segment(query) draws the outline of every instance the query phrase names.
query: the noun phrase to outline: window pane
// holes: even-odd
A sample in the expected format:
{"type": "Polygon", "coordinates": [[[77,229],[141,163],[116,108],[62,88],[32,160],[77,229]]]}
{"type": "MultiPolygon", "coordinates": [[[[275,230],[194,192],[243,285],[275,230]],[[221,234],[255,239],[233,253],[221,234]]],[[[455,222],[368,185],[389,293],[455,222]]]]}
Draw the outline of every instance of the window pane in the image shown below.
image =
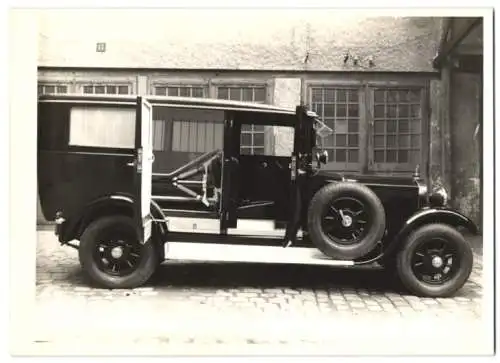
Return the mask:
{"type": "Polygon", "coordinates": [[[242,124],[241,127],[241,131],[244,132],[252,132],[253,130],[252,125],[246,124],[242,124]]]}
{"type": "Polygon", "coordinates": [[[411,123],[411,133],[416,134],[420,134],[421,132],[420,124],[420,120],[412,120],[411,123]]]}
{"type": "Polygon", "coordinates": [[[46,87],[45,85],[45,93],[48,94],[54,94],[55,92],[55,88],[56,87],[47,85],[46,87]]]}
{"type": "Polygon", "coordinates": [[[229,91],[229,98],[230,100],[241,101],[242,97],[241,92],[242,90],[239,88],[230,88],[229,91]]]}
{"type": "Polygon", "coordinates": [[[383,105],[376,105],[375,108],[374,117],[377,118],[384,118],[385,116],[385,106],[383,105]]]}
{"type": "Polygon", "coordinates": [[[398,153],[398,162],[401,163],[407,163],[409,160],[409,154],[408,150],[399,150],[398,153]]]}
{"type": "Polygon", "coordinates": [[[384,148],[385,146],[385,137],[382,135],[378,135],[374,137],[374,144],[375,148],[384,148]]]}
{"type": "Polygon", "coordinates": [[[44,94],[43,93],[43,86],[39,85],[38,86],[38,95],[44,94]]]}
{"type": "Polygon", "coordinates": [[[255,133],[254,136],[254,146],[264,146],[264,133],[255,133]]]}
{"type": "Polygon", "coordinates": [[[252,125],[252,130],[258,132],[264,132],[264,125],[252,125]]]}
{"type": "Polygon", "coordinates": [[[401,104],[399,107],[399,117],[409,117],[409,106],[404,104],[401,104]]]}
{"type": "Polygon", "coordinates": [[[348,153],[348,162],[353,163],[358,163],[359,161],[359,151],[357,150],[349,150],[348,153]]]}
{"type": "Polygon", "coordinates": [[[57,93],[61,94],[61,93],[65,94],[63,93],[67,93],[67,86],[57,86],[57,93]]]}
{"type": "Polygon", "coordinates": [[[336,102],[340,103],[342,102],[346,102],[347,100],[347,92],[349,91],[340,89],[338,90],[337,91],[337,98],[336,102]]]}
{"type": "Polygon", "coordinates": [[[335,117],[335,105],[333,104],[324,104],[324,114],[323,112],[324,117],[335,117]]]}
{"type": "Polygon", "coordinates": [[[375,150],[374,152],[374,156],[375,162],[380,163],[386,162],[385,161],[385,157],[384,155],[385,151],[381,150],[375,150]]]}
{"type": "Polygon", "coordinates": [[[388,105],[387,108],[387,116],[391,118],[396,117],[397,117],[397,106],[395,105],[388,105]]]}
{"type": "Polygon", "coordinates": [[[400,135],[399,140],[399,147],[402,148],[406,148],[410,147],[410,136],[408,135],[400,135]]]}
{"type": "Polygon", "coordinates": [[[121,94],[129,94],[129,87],[127,86],[119,86],[118,89],[118,93],[121,94]]]}
{"type": "Polygon", "coordinates": [[[104,94],[105,92],[105,86],[95,86],[95,93],[98,94],[104,94]]]}
{"type": "Polygon", "coordinates": [[[186,87],[180,87],[179,90],[179,96],[182,97],[190,97],[190,88],[186,87]]]}
{"type": "Polygon", "coordinates": [[[250,133],[242,133],[240,143],[242,147],[251,146],[252,144],[252,134],[250,133]]]}
{"type": "Polygon", "coordinates": [[[172,96],[176,97],[179,96],[179,89],[176,87],[168,87],[168,96],[172,96]]]}
{"type": "Polygon", "coordinates": [[[421,108],[420,105],[411,104],[411,117],[420,117],[421,108]]]}
{"type": "Polygon", "coordinates": [[[336,140],[335,142],[337,147],[340,146],[346,146],[346,135],[344,134],[336,134],[336,140]]]}
{"type": "Polygon", "coordinates": [[[381,121],[378,120],[374,121],[374,130],[376,134],[384,134],[385,132],[385,121],[379,120],[381,121]]]}
{"type": "Polygon", "coordinates": [[[336,152],[336,161],[339,162],[346,162],[346,150],[344,149],[337,149],[336,152]]]}
{"type": "Polygon", "coordinates": [[[255,97],[254,101],[257,102],[265,103],[266,99],[266,95],[265,88],[256,88],[255,91],[254,97],[255,97]]]}
{"type": "Polygon", "coordinates": [[[409,91],[409,99],[411,102],[415,102],[420,103],[421,101],[420,97],[421,93],[420,90],[414,90],[416,89],[409,91]]]}
{"type": "Polygon", "coordinates": [[[388,135],[387,138],[387,147],[390,148],[395,148],[397,146],[396,141],[396,136],[394,135],[388,135]]]}
{"type": "Polygon", "coordinates": [[[378,90],[378,89],[374,91],[374,98],[376,103],[384,103],[385,101],[385,91],[383,90],[378,90]]]}
{"type": "Polygon", "coordinates": [[[405,133],[409,132],[409,121],[407,120],[400,120],[399,123],[399,132],[401,133],[405,133]]]}
{"type": "Polygon", "coordinates": [[[155,120],[154,123],[153,144],[153,149],[156,151],[161,151],[163,150],[164,130],[165,121],[161,120],[155,120]]]}
{"type": "Polygon", "coordinates": [[[88,94],[92,94],[93,92],[93,86],[84,86],[83,91],[84,89],[84,93],[88,94]]]}
{"type": "Polygon", "coordinates": [[[397,103],[398,101],[398,91],[396,90],[391,90],[387,92],[387,103],[397,103]]]}
{"type": "Polygon", "coordinates": [[[352,134],[348,136],[348,146],[351,147],[358,147],[359,141],[358,135],[356,134],[352,134]]]}
{"type": "Polygon", "coordinates": [[[135,109],[84,107],[72,107],[70,113],[70,126],[69,145],[101,147],[120,148],[134,148],[135,140],[135,109]]]}
{"type": "Polygon", "coordinates": [[[337,104],[336,115],[336,117],[346,117],[347,115],[347,110],[346,105],[341,104],[337,104]]]}
{"type": "MultiPolygon", "coordinates": [[[[335,103],[335,89],[325,89],[324,92],[324,102],[327,103],[335,103]]],[[[320,100],[321,102],[321,99],[320,100]]]]}
{"type": "Polygon", "coordinates": [[[117,92],[117,90],[116,86],[106,86],[106,93],[109,94],[116,94],[117,92]]]}
{"type": "Polygon", "coordinates": [[[397,155],[396,150],[387,150],[387,162],[389,163],[393,163],[397,162],[397,155]]]}
{"type": "Polygon", "coordinates": [[[348,93],[348,101],[351,102],[358,102],[358,90],[350,90],[348,93]]]}
{"type": "Polygon", "coordinates": [[[411,147],[414,148],[419,148],[420,146],[420,135],[411,135],[411,147]]]}
{"type": "Polygon", "coordinates": [[[390,120],[388,121],[387,122],[387,133],[396,133],[397,131],[397,124],[396,120],[390,120]]]}
{"type": "Polygon", "coordinates": [[[322,89],[314,88],[312,90],[312,101],[313,103],[317,102],[321,103],[322,101],[322,93],[323,95],[322,89]]]}
{"type": "Polygon", "coordinates": [[[351,133],[357,133],[359,130],[359,124],[358,119],[349,119],[348,122],[348,132],[351,133]]]}
{"type": "Polygon", "coordinates": [[[219,87],[217,90],[217,98],[222,99],[228,99],[229,97],[229,91],[227,87],[219,87]]]}
{"type": "Polygon", "coordinates": [[[166,87],[156,87],[155,89],[155,93],[156,95],[165,96],[166,94],[166,87]]]}
{"type": "Polygon", "coordinates": [[[203,88],[199,87],[196,87],[192,88],[192,97],[201,98],[205,97],[204,96],[203,88]]]}
{"type": "Polygon", "coordinates": [[[336,120],[335,123],[335,130],[334,128],[335,133],[347,133],[347,120],[343,119],[345,120],[336,120]]]}
{"type": "Polygon", "coordinates": [[[350,117],[358,117],[359,115],[359,105],[357,104],[349,104],[348,109],[349,118],[350,117]]]}
{"type": "Polygon", "coordinates": [[[245,155],[250,155],[254,154],[252,152],[252,148],[246,147],[241,147],[240,152],[240,154],[245,155]]]}

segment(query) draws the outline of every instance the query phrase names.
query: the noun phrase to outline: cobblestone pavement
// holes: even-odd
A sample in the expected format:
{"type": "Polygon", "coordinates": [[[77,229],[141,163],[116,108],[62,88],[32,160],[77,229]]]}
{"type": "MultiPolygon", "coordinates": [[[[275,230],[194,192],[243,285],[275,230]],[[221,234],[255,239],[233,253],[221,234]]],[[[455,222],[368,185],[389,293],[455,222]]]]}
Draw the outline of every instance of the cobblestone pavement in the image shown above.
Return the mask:
{"type": "Polygon", "coordinates": [[[162,265],[152,280],[144,287],[132,290],[109,290],[92,288],[82,273],[75,249],[59,246],[51,231],[38,231],[36,296],[38,321],[34,339],[42,351],[47,352],[56,344],[67,353],[77,353],[85,342],[85,352],[132,352],[170,354],[201,352],[244,352],[253,349],[263,352],[354,354],[396,354],[441,352],[447,354],[476,353],[484,349],[482,314],[482,257],[476,253],[474,270],[469,281],[455,297],[444,299],[420,298],[412,296],[387,279],[380,269],[369,267],[350,269],[334,269],[330,267],[281,265],[192,263],[167,262],[162,265]],[[89,350],[92,341],[94,348],[89,350]]]}

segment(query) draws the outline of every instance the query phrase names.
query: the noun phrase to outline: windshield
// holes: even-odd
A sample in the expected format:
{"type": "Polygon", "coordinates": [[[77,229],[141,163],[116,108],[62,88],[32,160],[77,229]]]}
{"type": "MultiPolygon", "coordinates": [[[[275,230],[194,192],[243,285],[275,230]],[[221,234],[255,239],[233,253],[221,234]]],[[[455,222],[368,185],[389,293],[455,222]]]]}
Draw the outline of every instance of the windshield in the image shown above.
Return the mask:
{"type": "Polygon", "coordinates": [[[314,128],[318,137],[319,135],[322,139],[327,137],[333,134],[333,129],[329,127],[323,122],[318,118],[314,117],[314,128]]]}

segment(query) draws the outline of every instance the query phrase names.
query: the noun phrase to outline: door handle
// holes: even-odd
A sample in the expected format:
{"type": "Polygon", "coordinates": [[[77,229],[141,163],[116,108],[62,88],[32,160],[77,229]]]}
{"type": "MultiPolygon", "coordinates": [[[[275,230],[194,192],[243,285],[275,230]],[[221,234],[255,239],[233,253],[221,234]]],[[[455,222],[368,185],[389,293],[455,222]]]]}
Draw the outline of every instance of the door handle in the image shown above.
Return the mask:
{"type": "Polygon", "coordinates": [[[136,161],[135,160],[131,162],[129,162],[125,165],[133,167],[136,165],[136,161]]]}

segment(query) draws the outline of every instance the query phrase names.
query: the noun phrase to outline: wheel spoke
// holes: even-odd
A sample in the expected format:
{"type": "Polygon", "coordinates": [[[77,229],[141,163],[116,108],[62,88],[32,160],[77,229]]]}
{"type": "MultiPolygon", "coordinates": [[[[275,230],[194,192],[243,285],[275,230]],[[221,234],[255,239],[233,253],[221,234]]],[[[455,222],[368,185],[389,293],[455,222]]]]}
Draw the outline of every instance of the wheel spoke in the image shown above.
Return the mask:
{"type": "Polygon", "coordinates": [[[331,204],[330,208],[335,214],[339,215],[339,211],[332,205],[331,204]]]}

